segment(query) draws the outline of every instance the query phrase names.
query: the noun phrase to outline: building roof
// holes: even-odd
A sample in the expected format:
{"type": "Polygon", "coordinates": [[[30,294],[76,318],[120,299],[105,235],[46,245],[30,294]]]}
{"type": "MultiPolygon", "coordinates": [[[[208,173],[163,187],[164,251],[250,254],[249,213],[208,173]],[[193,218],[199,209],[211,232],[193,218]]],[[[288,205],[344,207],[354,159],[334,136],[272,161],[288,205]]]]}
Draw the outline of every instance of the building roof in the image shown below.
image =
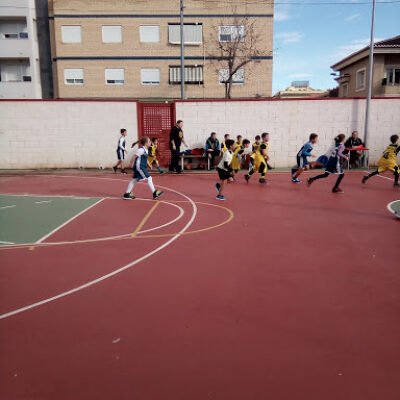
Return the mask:
{"type": "MultiPolygon", "coordinates": [[[[367,56],[370,46],[368,45],[360,50],[351,54],[338,62],[330,67],[335,70],[339,70],[367,56]]],[[[385,52],[392,50],[399,49],[394,52],[400,52],[400,34],[398,36],[384,40],[374,43],[374,53],[381,52],[381,51],[385,52]]]]}

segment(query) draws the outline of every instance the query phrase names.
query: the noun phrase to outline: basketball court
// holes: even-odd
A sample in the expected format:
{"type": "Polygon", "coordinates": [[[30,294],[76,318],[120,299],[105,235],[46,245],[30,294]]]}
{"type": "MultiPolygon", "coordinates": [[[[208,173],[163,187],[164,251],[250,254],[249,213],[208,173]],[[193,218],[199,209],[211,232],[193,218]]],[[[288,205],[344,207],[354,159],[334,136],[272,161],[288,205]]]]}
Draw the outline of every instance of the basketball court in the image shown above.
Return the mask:
{"type": "Polygon", "coordinates": [[[264,399],[355,400],[398,399],[400,346],[398,250],[399,220],[387,210],[387,204],[400,198],[390,177],[377,177],[361,185],[362,172],[347,172],[342,185],[344,195],[330,193],[334,178],[316,182],[309,188],[292,183],[288,172],[268,173],[268,186],[259,185],[255,176],[248,186],[240,173],[237,182],[226,186],[226,202],[215,200],[216,173],[154,176],[155,186],[165,192],[159,201],[153,201],[146,183],[135,186],[136,200],[120,199],[131,177],[107,173],[26,172],[0,174],[0,320],[1,332],[0,393],[4,399],[264,399]]]}

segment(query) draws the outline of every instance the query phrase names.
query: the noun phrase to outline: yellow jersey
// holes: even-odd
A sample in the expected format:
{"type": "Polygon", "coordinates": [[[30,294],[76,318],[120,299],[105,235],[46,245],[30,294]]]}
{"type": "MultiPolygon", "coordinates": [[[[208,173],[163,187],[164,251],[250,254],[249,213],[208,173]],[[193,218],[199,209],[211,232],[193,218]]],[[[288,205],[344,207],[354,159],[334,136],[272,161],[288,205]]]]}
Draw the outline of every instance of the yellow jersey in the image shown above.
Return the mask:
{"type": "Polygon", "coordinates": [[[243,153],[244,151],[244,146],[240,144],[240,145],[236,143],[237,145],[233,153],[231,166],[234,171],[236,171],[240,170],[241,166],[241,162],[240,157],[243,153]]]}
{"type": "Polygon", "coordinates": [[[252,151],[251,158],[255,158],[256,156],[260,154],[260,150],[261,142],[254,142],[252,146],[252,151]]]}
{"type": "Polygon", "coordinates": [[[224,140],[221,144],[221,152],[224,153],[227,149],[226,143],[224,140]]]}
{"type": "Polygon", "coordinates": [[[383,154],[380,160],[378,161],[387,162],[396,162],[397,154],[399,152],[398,149],[399,146],[396,144],[390,144],[386,149],[383,154]]]}
{"type": "Polygon", "coordinates": [[[148,154],[148,162],[151,164],[155,162],[156,163],[157,163],[156,154],[157,154],[157,150],[158,146],[154,144],[153,144],[149,147],[148,154]]]}

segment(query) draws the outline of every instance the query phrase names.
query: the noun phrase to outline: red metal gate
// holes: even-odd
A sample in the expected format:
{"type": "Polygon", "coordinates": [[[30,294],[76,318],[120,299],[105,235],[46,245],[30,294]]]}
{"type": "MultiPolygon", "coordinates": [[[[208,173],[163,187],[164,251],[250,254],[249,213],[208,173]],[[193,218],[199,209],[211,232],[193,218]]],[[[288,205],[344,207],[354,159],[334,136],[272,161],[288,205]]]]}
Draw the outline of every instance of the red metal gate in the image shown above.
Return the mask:
{"type": "Polygon", "coordinates": [[[145,136],[158,138],[158,146],[159,154],[158,159],[161,166],[165,167],[169,165],[171,156],[169,146],[169,137],[170,131],[174,124],[174,104],[158,104],[138,103],[138,118],[139,138],[145,136]]]}

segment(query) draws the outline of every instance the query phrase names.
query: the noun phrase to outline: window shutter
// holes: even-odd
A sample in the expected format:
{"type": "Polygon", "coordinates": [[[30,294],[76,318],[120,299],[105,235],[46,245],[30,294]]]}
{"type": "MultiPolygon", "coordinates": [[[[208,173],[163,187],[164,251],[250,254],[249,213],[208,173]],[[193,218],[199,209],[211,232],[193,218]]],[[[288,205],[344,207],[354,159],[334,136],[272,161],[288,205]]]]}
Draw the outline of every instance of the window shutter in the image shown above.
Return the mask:
{"type": "Polygon", "coordinates": [[[158,69],[141,69],[141,78],[142,84],[159,84],[160,82],[160,70],[158,69]]]}
{"type": "Polygon", "coordinates": [[[156,25],[152,26],[147,26],[144,25],[140,26],[140,41],[143,42],[159,42],[160,40],[160,27],[156,25]]]}
{"type": "Polygon", "coordinates": [[[79,43],[82,41],[81,38],[81,26],[62,26],[61,28],[62,38],[62,42],[65,43],[79,43]]]}
{"type": "Polygon", "coordinates": [[[122,42],[122,27],[120,26],[102,26],[102,41],[105,43],[118,43],[122,42]]]}

